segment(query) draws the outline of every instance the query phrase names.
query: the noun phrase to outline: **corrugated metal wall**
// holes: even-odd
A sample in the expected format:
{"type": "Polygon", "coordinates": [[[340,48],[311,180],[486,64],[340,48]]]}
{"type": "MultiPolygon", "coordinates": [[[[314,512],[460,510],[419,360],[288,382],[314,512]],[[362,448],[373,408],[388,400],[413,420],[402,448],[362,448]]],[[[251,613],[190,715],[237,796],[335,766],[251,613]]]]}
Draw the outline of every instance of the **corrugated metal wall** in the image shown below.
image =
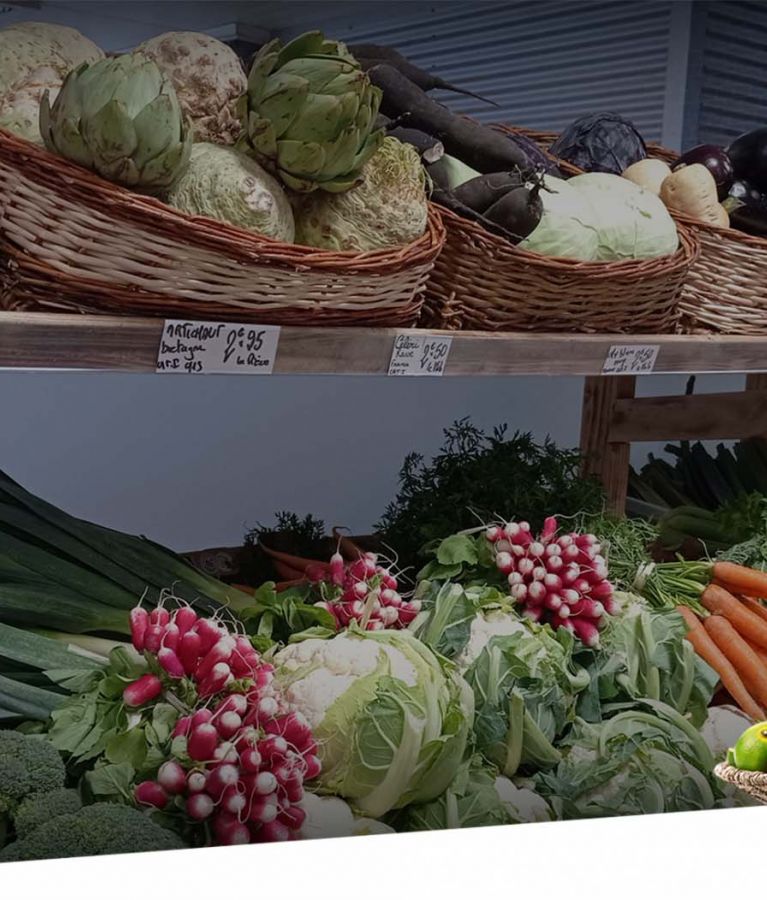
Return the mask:
{"type": "Polygon", "coordinates": [[[691,111],[690,122],[697,125],[697,133],[689,134],[687,143],[702,143],[727,144],[737,135],[752,128],[767,124],[767,5],[763,2],[740,2],[730,1],[697,4],[696,15],[706,16],[697,39],[703,42],[698,53],[700,70],[691,74],[692,87],[697,95],[696,115],[691,111]]]}
{"type": "MultiPolygon", "coordinates": [[[[563,2],[541,1],[497,4],[435,3],[427,13],[419,3],[410,14],[399,7],[385,18],[327,14],[326,22],[314,22],[349,42],[376,42],[395,46],[425,68],[434,70],[447,80],[499,102],[498,110],[465,97],[443,94],[439,98],[452,107],[488,121],[506,121],[542,130],[560,130],[577,116],[590,111],[615,111],[633,120],[648,139],[660,139],[662,134],[672,2],[657,0],[640,2],[563,2]]],[[[299,33],[304,23],[296,22],[288,33],[299,33]]]]}

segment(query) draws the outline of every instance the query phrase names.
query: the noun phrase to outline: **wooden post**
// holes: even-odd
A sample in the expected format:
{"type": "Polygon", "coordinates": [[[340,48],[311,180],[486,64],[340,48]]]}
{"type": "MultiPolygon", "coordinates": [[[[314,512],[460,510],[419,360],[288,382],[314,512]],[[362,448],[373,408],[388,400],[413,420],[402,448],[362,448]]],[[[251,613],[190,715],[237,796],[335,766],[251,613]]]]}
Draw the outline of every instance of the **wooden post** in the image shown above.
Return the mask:
{"type": "Polygon", "coordinates": [[[624,515],[627,492],[630,456],[630,444],[626,442],[609,442],[609,436],[616,401],[635,397],[635,376],[597,376],[585,378],[580,447],[584,457],[583,475],[597,476],[603,484],[607,498],[607,511],[620,515],[624,515]]]}

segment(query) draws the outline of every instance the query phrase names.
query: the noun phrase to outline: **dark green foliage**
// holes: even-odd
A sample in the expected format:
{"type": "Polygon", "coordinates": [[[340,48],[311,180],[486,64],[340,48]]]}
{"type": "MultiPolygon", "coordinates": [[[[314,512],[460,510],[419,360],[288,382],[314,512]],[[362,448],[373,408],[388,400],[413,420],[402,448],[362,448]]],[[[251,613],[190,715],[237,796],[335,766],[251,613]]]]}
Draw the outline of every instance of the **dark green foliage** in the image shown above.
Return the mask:
{"type": "Polygon", "coordinates": [[[489,435],[463,418],[445,430],[445,444],[429,464],[416,452],[407,456],[400,473],[398,495],[387,509],[377,527],[382,531],[385,542],[396,550],[401,566],[417,566],[422,560],[422,547],[463,529],[475,527],[485,521],[504,519],[528,520],[534,529],[540,528],[545,517],[550,515],[571,516],[584,511],[596,512],[603,507],[602,489],[596,481],[583,478],[580,471],[581,458],[578,451],[559,448],[549,439],[538,445],[529,433],[516,432],[507,438],[507,426],[496,426],[489,435]]]}

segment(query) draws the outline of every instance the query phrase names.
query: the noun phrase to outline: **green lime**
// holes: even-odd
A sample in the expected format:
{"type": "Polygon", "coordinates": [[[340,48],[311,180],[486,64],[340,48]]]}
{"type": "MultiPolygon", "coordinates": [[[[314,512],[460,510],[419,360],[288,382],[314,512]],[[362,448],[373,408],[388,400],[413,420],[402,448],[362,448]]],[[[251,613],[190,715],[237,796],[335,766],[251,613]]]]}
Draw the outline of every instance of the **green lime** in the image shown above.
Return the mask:
{"type": "Polygon", "coordinates": [[[736,767],[743,770],[767,772],[767,722],[762,722],[752,726],[741,735],[733,749],[732,758],[736,767]]]}

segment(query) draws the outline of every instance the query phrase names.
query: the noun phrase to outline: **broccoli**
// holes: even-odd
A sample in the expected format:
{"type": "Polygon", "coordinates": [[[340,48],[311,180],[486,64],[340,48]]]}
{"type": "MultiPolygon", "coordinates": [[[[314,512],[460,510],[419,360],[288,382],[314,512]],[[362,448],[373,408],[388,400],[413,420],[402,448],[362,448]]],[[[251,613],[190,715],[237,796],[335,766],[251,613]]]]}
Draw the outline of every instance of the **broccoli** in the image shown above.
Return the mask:
{"type": "Polygon", "coordinates": [[[179,849],[186,846],[178,835],[158,825],[146,814],[134,808],[110,803],[99,803],[83,808],[74,813],[62,815],[41,825],[30,834],[6,846],[0,853],[0,862],[21,861],[179,849]]]}
{"type": "Polygon", "coordinates": [[[76,790],[64,788],[60,788],[49,792],[30,794],[23,799],[15,812],[14,823],[16,834],[19,839],[25,838],[36,829],[48,821],[60,816],[77,812],[83,804],[76,790]]]}
{"type": "Polygon", "coordinates": [[[12,816],[18,804],[27,794],[46,792],[64,787],[66,773],[63,761],[57,749],[44,738],[11,731],[0,730],[0,818],[12,816]]]}

